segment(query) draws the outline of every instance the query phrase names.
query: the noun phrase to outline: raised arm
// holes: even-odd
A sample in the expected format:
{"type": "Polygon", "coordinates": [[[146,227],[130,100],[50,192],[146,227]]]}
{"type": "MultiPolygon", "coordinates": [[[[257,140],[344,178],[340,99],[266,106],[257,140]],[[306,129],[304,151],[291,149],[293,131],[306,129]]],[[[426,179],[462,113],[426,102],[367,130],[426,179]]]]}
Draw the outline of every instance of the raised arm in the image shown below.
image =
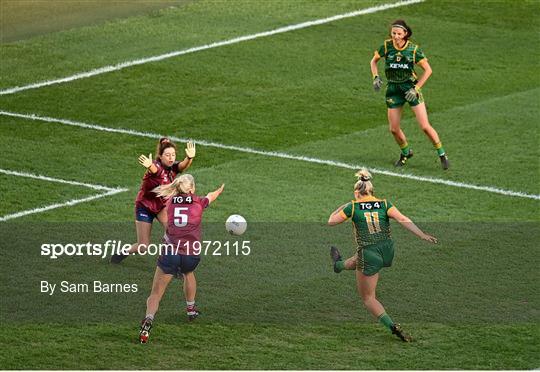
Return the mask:
{"type": "Polygon", "coordinates": [[[214,191],[207,194],[206,197],[209,201],[209,204],[216,200],[217,198],[222,192],[224,188],[224,184],[222,184],[219,188],[214,191]]]}
{"type": "Polygon", "coordinates": [[[435,244],[438,242],[436,238],[430,235],[426,234],[419,228],[406,216],[401,213],[396,207],[393,207],[388,210],[388,216],[393,219],[394,219],[399,223],[405,228],[410,231],[417,236],[422,239],[435,244]]]}
{"type": "Polygon", "coordinates": [[[178,163],[178,172],[182,172],[188,168],[189,168],[193,161],[194,156],[195,158],[196,152],[195,143],[192,141],[188,141],[187,145],[185,150],[186,156],[182,162],[178,163]]]}
{"type": "Polygon", "coordinates": [[[344,216],[343,213],[340,213],[345,207],[348,203],[345,203],[336,209],[330,216],[327,224],[331,226],[339,224],[347,220],[347,217],[344,216]]]}
{"type": "Polygon", "coordinates": [[[152,154],[150,153],[147,158],[145,155],[140,155],[138,159],[138,162],[150,172],[154,175],[158,170],[158,169],[152,160],[152,154]]]}

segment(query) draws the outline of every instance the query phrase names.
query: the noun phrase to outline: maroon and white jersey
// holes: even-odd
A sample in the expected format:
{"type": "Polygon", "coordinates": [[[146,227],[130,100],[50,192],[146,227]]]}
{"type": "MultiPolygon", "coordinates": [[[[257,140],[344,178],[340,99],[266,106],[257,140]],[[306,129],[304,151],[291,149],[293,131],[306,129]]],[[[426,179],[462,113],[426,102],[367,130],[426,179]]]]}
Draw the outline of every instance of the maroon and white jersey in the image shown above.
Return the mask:
{"type": "Polygon", "coordinates": [[[204,210],[209,204],[209,199],[206,197],[202,197],[192,194],[182,194],[170,198],[167,202],[167,206],[168,224],[166,232],[165,241],[169,244],[173,244],[176,254],[189,255],[198,255],[200,252],[201,228],[202,216],[204,210]],[[195,241],[199,243],[194,245],[195,241]]]}
{"type": "Polygon", "coordinates": [[[154,160],[153,163],[157,169],[157,173],[146,172],[143,178],[141,186],[136,198],[136,204],[143,206],[151,212],[155,214],[159,213],[165,206],[165,200],[157,196],[152,190],[159,186],[172,183],[178,173],[178,161],[174,162],[171,167],[164,167],[160,160],[154,160]]]}

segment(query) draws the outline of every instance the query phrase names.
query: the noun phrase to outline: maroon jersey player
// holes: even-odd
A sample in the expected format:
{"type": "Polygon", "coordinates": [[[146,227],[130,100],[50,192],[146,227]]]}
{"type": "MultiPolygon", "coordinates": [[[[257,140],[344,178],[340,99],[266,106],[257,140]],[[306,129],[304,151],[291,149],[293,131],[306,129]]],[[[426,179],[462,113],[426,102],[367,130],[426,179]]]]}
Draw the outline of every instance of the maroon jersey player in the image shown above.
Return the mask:
{"type": "Polygon", "coordinates": [[[147,343],[155,315],[159,307],[160,301],[168,285],[173,277],[184,275],[183,287],[187,308],[187,313],[189,320],[195,319],[199,314],[195,304],[196,287],[197,287],[194,271],[199,263],[202,215],[206,207],[216,199],[223,192],[224,185],[203,197],[195,196],[195,182],[192,176],[187,173],[178,177],[170,184],[160,186],[155,190],[158,195],[167,199],[168,223],[164,239],[169,245],[168,249],[159,256],[153,281],[151,293],[147,300],[146,315],[142,322],[139,337],[140,343],[147,343]]]}
{"type": "Polygon", "coordinates": [[[204,210],[209,204],[210,200],[206,197],[202,198],[193,194],[181,194],[169,198],[167,204],[167,212],[168,220],[166,232],[164,238],[165,242],[175,247],[175,252],[184,255],[200,255],[201,226],[202,214],[204,210]]]}
{"type": "MultiPolygon", "coordinates": [[[[156,218],[165,228],[167,223],[167,217],[164,199],[156,195],[152,190],[161,185],[170,184],[178,174],[187,169],[191,164],[196,152],[194,142],[188,142],[185,150],[186,156],[182,162],[176,161],[176,145],[167,138],[161,138],[157,144],[156,155],[156,159],[152,161],[152,153],[147,158],[144,154],[139,157],[139,163],[147,169],[146,173],[144,174],[140,189],[137,195],[135,203],[135,220],[137,236],[137,243],[132,244],[129,254],[146,251],[150,241],[153,220],[156,218]]],[[[111,263],[119,263],[129,255],[118,252],[111,257],[111,263]]]]}

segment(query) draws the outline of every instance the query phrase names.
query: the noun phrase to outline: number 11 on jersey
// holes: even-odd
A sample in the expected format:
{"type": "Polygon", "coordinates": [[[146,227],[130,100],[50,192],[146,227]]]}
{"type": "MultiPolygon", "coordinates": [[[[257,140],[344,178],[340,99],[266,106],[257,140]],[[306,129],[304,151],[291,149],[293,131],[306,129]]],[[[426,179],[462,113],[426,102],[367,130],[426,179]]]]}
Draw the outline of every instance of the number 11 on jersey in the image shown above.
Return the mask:
{"type": "Polygon", "coordinates": [[[381,231],[378,212],[365,212],[364,215],[368,229],[370,234],[381,232],[381,231]]]}

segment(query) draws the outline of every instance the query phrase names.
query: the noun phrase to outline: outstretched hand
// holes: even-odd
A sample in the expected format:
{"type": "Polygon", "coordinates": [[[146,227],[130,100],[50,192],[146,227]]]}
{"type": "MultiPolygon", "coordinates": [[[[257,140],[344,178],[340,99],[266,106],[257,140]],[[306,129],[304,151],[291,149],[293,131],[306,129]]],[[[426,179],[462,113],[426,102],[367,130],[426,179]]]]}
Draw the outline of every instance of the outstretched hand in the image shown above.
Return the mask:
{"type": "Polygon", "coordinates": [[[145,155],[140,155],[138,159],[139,163],[144,167],[148,169],[149,168],[151,167],[152,163],[152,154],[150,153],[147,158],[145,155]]]}
{"type": "Polygon", "coordinates": [[[196,150],[195,143],[191,140],[187,142],[187,143],[185,151],[187,157],[191,159],[192,159],[195,157],[196,153],[196,150]]]}
{"type": "Polygon", "coordinates": [[[434,244],[437,244],[438,242],[437,238],[428,234],[424,234],[424,237],[423,235],[422,239],[434,244]]]}
{"type": "Polygon", "coordinates": [[[222,184],[219,188],[214,191],[209,193],[207,196],[208,200],[209,198],[209,203],[212,203],[222,192],[224,188],[224,184],[222,184]]]}

